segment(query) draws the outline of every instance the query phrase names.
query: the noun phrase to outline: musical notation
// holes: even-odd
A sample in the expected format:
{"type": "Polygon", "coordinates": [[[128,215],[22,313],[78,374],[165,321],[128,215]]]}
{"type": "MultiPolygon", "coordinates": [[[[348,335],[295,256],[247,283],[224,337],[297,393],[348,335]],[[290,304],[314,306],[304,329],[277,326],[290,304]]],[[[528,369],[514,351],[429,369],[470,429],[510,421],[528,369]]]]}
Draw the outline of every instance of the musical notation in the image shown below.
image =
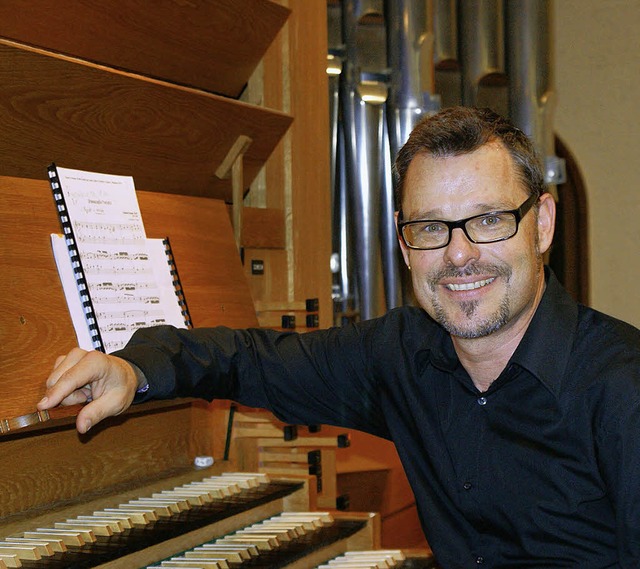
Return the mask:
{"type": "Polygon", "coordinates": [[[96,312],[96,316],[100,322],[104,322],[103,334],[105,349],[108,352],[118,349],[121,345],[123,341],[126,342],[137,329],[144,327],[154,326],[168,324],[167,320],[162,310],[127,310],[123,311],[96,312]]]}
{"type": "Polygon", "coordinates": [[[128,265],[126,261],[115,263],[107,263],[97,260],[92,262],[84,262],[83,267],[85,274],[98,275],[145,275],[143,274],[153,275],[146,263],[142,264],[140,262],[132,261],[128,265]]]}
{"type": "Polygon", "coordinates": [[[141,223],[104,223],[89,221],[78,221],[73,224],[75,236],[78,242],[92,243],[132,245],[139,244],[141,239],[140,234],[144,234],[144,229],[141,223]]]}
{"type": "Polygon", "coordinates": [[[117,283],[107,281],[95,285],[95,291],[108,290],[116,292],[138,291],[142,291],[145,289],[152,289],[156,287],[156,283],[142,282],[138,283],[134,282],[129,282],[117,283]]]}
{"type": "Polygon", "coordinates": [[[92,297],[93,302],[99,305],[110,302],[116,304],[134,304],[141,303],[146,305],[149,304],[160,304],[161,300],[159,296],[143,296],[127,295],[115,297],[110,295],[106,295],[94,294],[92,297]]]}

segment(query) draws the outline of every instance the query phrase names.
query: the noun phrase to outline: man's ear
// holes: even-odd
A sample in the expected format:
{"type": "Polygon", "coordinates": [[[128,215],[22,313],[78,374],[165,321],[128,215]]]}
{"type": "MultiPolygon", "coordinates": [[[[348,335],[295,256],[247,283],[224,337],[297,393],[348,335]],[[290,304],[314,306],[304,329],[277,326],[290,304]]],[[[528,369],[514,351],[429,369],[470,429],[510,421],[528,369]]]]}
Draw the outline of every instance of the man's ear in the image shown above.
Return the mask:
{"type": "Polygon", "coordinates": [[[555,229],[556,206],[554,198],[550,193],[546,192],[540,196],[540,200],[538,212],[538,224],[537,228],[539,240],[540,253],[545,253],[551,246],[555,229]]]}
{"type": "Polygon", "coordinates": [[[398,228],[398,221],[399,213],[397,210],[394,214],[395,223],[396,227],[396,234],[402,254],[406,265],[410,271],[411,267],[409,257],[409,250],[404,243],[400,235],[398,228]]]}

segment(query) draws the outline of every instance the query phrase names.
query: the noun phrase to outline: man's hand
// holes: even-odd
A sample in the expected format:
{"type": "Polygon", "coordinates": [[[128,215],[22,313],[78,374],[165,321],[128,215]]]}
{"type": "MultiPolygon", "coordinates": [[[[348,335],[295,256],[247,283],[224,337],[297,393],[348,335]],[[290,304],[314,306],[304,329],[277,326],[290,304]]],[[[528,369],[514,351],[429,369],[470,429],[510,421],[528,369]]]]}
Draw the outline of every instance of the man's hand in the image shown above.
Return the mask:
{"type": "Polygon", "coordinates": [[[44,397],[37,405],[39,410],[49,409],[58,405],[73,405],[88,402],[79,412],[76,422],[77,430],[81,433],[85,433],[93,426],[106,417],[120,414],[130,406],[138,386],[138,379],[132,366],[125,360],[96,351],[90,352],[77,348],[65,355],[57,358],[53,371],[46,382],[47,390],[44,397]]]}

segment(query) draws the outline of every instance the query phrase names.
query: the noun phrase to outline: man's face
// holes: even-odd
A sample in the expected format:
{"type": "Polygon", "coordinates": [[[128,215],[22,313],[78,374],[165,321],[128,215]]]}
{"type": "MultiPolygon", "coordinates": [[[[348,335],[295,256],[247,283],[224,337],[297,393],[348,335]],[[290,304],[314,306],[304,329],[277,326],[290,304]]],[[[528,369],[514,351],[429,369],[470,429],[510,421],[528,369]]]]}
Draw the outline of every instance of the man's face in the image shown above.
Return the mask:
{"type": "MultiPolygon", "coordinates": [[[[508,240],[484,244],[475,244],[469,241],[461,229],[453,229],[450,243],[444,248],[424,251],[407,249],[401,241],[404,258],[411,271],[415,295],[421,306],[453,335],[464,338],[476,338],[485,336],[529,317],[535,309],[543,288],[542,254],[550,245],[553,232],[553,202],[546,194],[541,201],[540,220],[533,207],[521,220],[517,234],[508,240]]],[[[518,178],[512,158],[503,146],[498,142],[486,144],[472,153],[452,157],[438,158],[423,154],[414,157],[407,172],[402,210],[405,220],[420,219],[453,221],[492,211],[517,209],[529,196],[518,178]]]]}

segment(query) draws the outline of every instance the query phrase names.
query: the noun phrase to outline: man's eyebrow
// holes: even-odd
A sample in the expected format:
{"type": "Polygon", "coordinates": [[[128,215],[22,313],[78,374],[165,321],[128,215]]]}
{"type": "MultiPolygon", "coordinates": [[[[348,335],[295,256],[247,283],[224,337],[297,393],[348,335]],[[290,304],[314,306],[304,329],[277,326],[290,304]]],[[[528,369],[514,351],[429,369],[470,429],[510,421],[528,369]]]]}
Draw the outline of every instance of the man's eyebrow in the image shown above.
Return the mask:
{"type": "Polygon", "coordinates": [[[517,208],[517,206],[507,202],[495,202],[491,203],[479,203],[475,204],[469,208],[470,214],[454,219],[450,219],[446,216],[445,216],[442,208],[435,208],[428,210],[413,211],[409,216],[405,212],[405,219],[412,220],[449,220],[454,221],[457,219],[463,219],[486,213],[506,210],[509,211],[517,208]]]}

